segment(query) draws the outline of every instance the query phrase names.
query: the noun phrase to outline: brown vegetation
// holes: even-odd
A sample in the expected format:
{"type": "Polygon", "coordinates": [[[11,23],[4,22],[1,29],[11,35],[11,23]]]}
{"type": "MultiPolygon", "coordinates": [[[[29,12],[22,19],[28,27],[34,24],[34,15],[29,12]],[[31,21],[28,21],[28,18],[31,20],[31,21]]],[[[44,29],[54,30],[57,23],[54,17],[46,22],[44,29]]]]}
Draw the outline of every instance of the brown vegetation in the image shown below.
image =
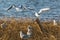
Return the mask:
{"type": "Polygon", "coordinates": [[[3,18],[5,19],[0,19],[0,40],[60,40],[60,24],[58,22],[58,25],[54,26],[52,22],[40,22],[39,19],[35,20],[33,20],[30,18],[20,18],[16,19],[12,18],[6,19],[8,18],[3,18]],[[30,25],[31,25],[33,29],[32,30],[33,33],[31,37],[26,39],[21,39],[19,35],[19,31],[22,30],[23,30],[24,33],[28,32],[27,31],[27,26],[30,25]],[[3,23],[6,23],[6,27],[5,28],[1,28],[1,24],[3,23]]]}

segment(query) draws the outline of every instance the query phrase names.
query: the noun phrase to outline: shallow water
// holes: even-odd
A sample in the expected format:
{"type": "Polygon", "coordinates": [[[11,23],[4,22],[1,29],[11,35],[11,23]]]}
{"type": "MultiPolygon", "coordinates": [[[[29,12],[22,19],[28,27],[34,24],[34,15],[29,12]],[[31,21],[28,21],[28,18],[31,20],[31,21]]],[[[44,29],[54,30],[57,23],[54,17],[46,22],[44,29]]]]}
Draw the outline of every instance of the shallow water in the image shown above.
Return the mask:
{"type": "Polygon", "coordinates": [[[48,11],[42,12],[42,14],[40,16],[41,19],[56,19],[56,20],[60,19],[60,0],[0,0],[0,17],[4,16],[4,15],[8,17],[12,15],[12,16],[19,17],[17,16],[26,17],[35,17],[33,12],[31,11],[35,11],[38,12],[39,10],[40,9],[45,7],[49,7],[52,8],[48,11]],[[35,10],[30,10],[28,9],[24,11],[20,11],[16,12],[16,11],[13,7],[11,10],[7,11],[4,9],[7,8],[11,5],[14,4],[19,7],[19,6],[23,5],[27,7],[31,7],[35,10]]]}

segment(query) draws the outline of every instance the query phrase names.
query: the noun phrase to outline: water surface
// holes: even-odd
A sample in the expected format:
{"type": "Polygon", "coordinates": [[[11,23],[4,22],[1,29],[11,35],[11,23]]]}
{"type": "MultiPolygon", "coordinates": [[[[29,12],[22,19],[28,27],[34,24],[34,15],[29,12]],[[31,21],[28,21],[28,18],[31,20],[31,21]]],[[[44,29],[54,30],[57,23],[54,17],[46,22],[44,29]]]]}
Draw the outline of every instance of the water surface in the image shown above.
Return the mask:
{"type": "Polygon", "coordinates": [[[48,11],[42,12],[40,16],[41,19],[58,19],[56,20],[60,19],[60,0],[0,0],[0,17],[4,16],[4,15],[8,17],[12,15],[16,17],[20,16],[23,17],[35,17],[33,12],[32,11],[32,10],[19,11],[17,13],[16,11],[13,7],[12,9],[8,11],[4,10],[4,9],[9,7],[10,5],[14,4],[19,7],[19,6],[23,5],[27,7],[31,7],[35,10],[34,11],[38,12],[41,8],[48,7],[52,8],[48,11]]]}

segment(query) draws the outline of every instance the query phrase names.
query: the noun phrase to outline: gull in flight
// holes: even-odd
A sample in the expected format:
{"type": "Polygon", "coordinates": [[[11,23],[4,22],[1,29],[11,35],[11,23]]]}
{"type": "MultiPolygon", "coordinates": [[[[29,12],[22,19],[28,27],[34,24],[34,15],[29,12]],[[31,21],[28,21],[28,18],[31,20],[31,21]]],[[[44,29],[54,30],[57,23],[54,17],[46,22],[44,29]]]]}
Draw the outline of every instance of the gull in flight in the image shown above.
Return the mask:
{"type": "Polygon", "coordinates": [[[13,8],[17,9],[15,10],[17,11],[21,11],[27,9],[25,6],[21,5],[21,7],[17,7],[17,6],[13,4],[14,5],[10,5],[7,9],[7,11],[13,8]]]}
{"type": "Polygon", "coordinates": [[[50,8],[43,8],[38,11],[40,12],[35,12],[35,16],[38,17],[41,15],[39,14],[45,11],[50,10],[50,8]]]}

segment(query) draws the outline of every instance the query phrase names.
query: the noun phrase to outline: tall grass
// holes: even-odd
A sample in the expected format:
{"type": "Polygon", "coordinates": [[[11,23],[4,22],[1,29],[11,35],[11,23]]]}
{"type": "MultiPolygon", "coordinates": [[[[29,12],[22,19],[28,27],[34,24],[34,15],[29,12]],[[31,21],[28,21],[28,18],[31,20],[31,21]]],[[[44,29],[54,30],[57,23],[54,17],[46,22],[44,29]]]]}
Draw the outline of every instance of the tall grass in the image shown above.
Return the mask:
{"type": "MultiPolygon", "coordinates": [[[[54,26],[52,22],[44,22],[44,21],[43,22],[40,22],[40,24],[37,23],[38,20],[35,21],[30,18],[17,18],[16,20],[15,18],[4,18],[4,19],[0,19],[0,40],[60,40],[60,25],[54,26]],[[20,30],[23,30],[24,33],[26,33],[27,32],[27,27],[28,27],[28,25],[31,25],[32,26],[32,32],[33,33],[31,37],[26,39],[22,39],[20,38],[19,33],[20,30]],[[1,25],[2,23],[6,23],[6,27],[5,28],[1,28],[1,25]],[[40,28],[40,25],[42,26],[43,29],[40,28]],[[46,30],[46,31],[43,31],[43,30],[46,30]],[[46,32],[46,31],[48,31],[46,32]],[[42,33],[41,33],[42,32],[42,33]]],[[[60,23],[58,22],[58,24],[60,23]]]]}

